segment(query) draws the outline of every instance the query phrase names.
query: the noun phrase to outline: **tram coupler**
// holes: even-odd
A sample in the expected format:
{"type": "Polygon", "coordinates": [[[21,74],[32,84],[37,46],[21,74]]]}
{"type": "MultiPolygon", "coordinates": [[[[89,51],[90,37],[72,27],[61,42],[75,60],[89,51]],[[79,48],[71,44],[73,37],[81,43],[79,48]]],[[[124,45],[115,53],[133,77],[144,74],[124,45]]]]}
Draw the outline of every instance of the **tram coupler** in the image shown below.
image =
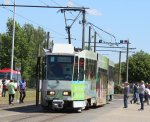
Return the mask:
{"type": "Polygon", "coordinates": [[[62,109],[64,105],[64,101],[62,100],[53,100],[52,102],[52,106],[55,110],[55,108],[58,109],[62,109]]]}

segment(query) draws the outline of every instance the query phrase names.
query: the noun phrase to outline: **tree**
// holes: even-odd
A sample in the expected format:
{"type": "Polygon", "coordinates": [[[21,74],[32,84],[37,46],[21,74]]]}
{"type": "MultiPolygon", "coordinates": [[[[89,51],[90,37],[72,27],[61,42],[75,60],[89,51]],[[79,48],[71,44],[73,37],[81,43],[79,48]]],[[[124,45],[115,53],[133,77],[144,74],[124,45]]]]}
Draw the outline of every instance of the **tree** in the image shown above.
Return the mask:
{"type": "MultiPolygon", "coordinates": [[[[129,72],[128,78],[130,83],[135,82],[133,83],[140,82],[142,80],[146,81],[144,82],[149,82],[150,84],[150,55],[141,50],[141,51],[138,52],[134,54],[129,57],[129,67],[128,72],[129,70],[128,74],[129,72]]],[[[123,62],[121,64],[122,67],[120,68],[122,69],[121,74],[122,78],[122,82],[126,80],[126,64],[127,63],[123,62]]],[[[117,72],[119,68],[119,66],[117,63],[115,66],[115,71],[117,72]]]]}
{"type": "Polygon", "coordinates": [[[129,58],[129,81],[133,82],[137,82],[141,80],[145,80],[143,81],[148,82],[150,81],[150,55],[141,50],[142,51],[138,52],[130,57],[129,58]]]}
{"type": "MultiPolygon", "coordinates": [[[[21,70],[22,76],[29,80],[29,84],[32,83],[34,84],[35,83],[35,79],[36,73],[35,75],[36,69],[37,58],[38,50],[38,46],[41,45],[41,52],[46,39],[46,33],[43,28],[39,27],[37,29],[32,26],[34,25],[28,24],[24,24],[22,28],[19,24],[19,23],[16,22],[16,27],[15,25],[16,30],[15,35],[15,40],[14,47],[15,45],[14,52],[14,70],[15,68],[15,63],[17,62],[21,63],[21,70]]],[[[0,53],[2,61],[1,62],[1,68],[8,67],[10,67],[11,55],[11,50],[12,44],[11,46],[12,36],[13,21],[12,19],[8,19],[7,26],[7,32],[2,34],[0,34],[0,43],[2,43],[1,49],[2,48],[0,53]]]]}

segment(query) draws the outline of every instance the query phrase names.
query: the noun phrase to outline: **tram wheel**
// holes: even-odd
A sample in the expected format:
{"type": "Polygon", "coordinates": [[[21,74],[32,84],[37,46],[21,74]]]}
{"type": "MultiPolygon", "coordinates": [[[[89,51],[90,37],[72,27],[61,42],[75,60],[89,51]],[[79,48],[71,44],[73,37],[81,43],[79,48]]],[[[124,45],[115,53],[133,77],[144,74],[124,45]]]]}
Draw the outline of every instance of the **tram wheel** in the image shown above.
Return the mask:
{"type": "Polygon", "coordinates": [[[89,101],[87,100],[85,109],[88,110],[90,106],[89,101]]]}
{"type": "Polygon", "coordinates": [[[82,108],[77,108],[74,110],[78,113],[82,113],[82,108]]]}

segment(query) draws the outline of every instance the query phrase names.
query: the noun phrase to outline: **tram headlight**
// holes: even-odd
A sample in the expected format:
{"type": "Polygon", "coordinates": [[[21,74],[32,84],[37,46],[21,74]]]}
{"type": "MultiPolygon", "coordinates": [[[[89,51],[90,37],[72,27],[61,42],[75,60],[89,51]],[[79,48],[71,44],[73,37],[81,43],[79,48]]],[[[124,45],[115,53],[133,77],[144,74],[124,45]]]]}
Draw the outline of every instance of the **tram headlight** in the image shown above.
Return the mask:
{"type": "Polygon", "coordinates": [[[55,95],[55,91],[47,91],[47,95],[55,95]]]}
{"type": "Polygon", "coordinates": [[[68,91],[64,91],[63,94],[65,96],[70,96],[71,94],[72,93],[68,91]]]}

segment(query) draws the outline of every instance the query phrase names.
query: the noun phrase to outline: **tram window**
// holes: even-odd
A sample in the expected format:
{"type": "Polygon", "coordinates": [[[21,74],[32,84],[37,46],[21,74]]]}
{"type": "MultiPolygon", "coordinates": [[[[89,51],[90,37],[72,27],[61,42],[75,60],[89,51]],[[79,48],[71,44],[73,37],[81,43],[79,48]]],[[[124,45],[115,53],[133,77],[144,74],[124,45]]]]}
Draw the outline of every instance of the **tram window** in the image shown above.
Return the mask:
{"type": "Polygon", "coordinates": [[[98,68],[98,72],[97,75],[99,81],[100,78],[100,68],[98,68]]]}
{"type": "Polygon", "coordinates": [[[83,81],[84,79],[84,58],[80,58],[79,63],[79,81],[83,81]]]}
{"type": "Polygon", "coordinates": [[[78,78],[78,57],[75,57],[74,70],[73,80],[76,81],[78,78]]]}
{"type": "Polygon", "coordinates": [[[47,59],[48,63],[47,61],[47,79],[50,80],[56,80],[54,79],[61,80],[66,80],[71,81],[72,79],[73,65],[74,61],[74,57],[72,56],[68,56],[54,55],[50,56],[52,55],[50,55],[47,59]]]}
{"type": "Polygon", "coordinates": [[[89,59],[86,59],[85,68],[85,79],[88,80],[89,72],[89,59]]]}
{"type": "Polygon", "coordinates": [[[86,58],[85,69],[85,78],[87,81],[90,77],[90,79],[95,79],[96,77],[96,68],[97,64],[95,60],[87,59],[86,58]]]}
{"type": "Polygon", "coordinates": [[[108,88],[107,87],[107,70],[101,69],[101,81],[102,79],[104,89],[108,88]]]}
{"type": "Polygon", "coordinates": [[[55,57],[51,57],[50,60],[50,62],[54,62],[55,61],[55,57]]]}
{"type": "Polygon", "coordinates": [[[97,63],[94,59],[93,61],[93,67],[92,65],[93,69],[93,77],[95,80],[96,76],[96,71],[97,63]]]}

